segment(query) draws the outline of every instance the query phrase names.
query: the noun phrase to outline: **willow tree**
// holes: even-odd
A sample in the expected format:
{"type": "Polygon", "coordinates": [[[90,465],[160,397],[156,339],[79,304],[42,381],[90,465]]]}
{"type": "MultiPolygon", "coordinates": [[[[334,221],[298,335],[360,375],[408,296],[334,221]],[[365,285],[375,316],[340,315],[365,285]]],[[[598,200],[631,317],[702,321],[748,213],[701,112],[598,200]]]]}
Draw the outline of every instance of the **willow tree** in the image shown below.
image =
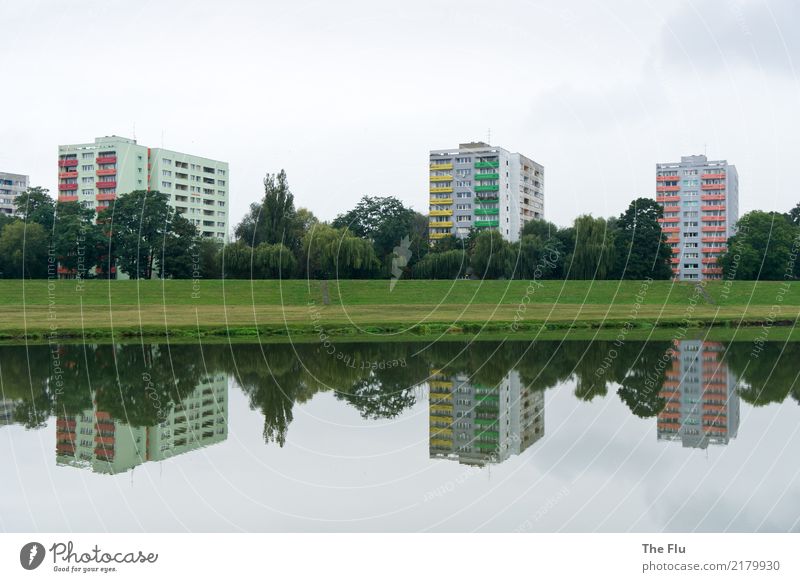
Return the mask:
{"type": "Polygon", "coordinates": [[[325,224],[315,226],[305,234],[302,240],[302,249],[301,256],[307,276],[311,278],[367,278],[374,275],[380,266],[372,244],[367,240],[359,238],[347,229],[337,229],[325,224]]]}
{"type": "Polygon", "coordinates": [[[575,219],[573,227],[574,233],[574,248],[571,255],[565,262],[566,276],[571,279],[606,279],[612,274],[614,265],[614,242],[615,236],[613,224],[601,217],[595,218],[590,215],[581,215],[575,219]]]}

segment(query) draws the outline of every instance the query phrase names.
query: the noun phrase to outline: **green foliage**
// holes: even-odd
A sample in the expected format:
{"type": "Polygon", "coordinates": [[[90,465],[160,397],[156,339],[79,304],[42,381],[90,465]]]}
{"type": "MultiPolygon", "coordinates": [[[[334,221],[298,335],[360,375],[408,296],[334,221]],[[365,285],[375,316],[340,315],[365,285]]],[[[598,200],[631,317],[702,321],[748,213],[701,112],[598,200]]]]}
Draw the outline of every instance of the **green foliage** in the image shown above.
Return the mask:
{"type": "Polygon", "coordinates": [[[253,247],[257,246],[262,243],[275,244],[283,244],[291,249],[295,249],[299,243],[303,221],[307,225],[314,215],[307,211],[299,218],[294,206],[294,197],[289,188],[285,171],[281,170],[278,174],[267,174],[263,181],[265,193],[261,203],[252,203],[248,213],[236,227],[234,232],[237,239],[253,247]]]}
{"type": "Polygon", "coordinates": [[[56,208],[52,243],[60,267],[68,270],[81,278],[85,278],[92,269],[97,266],[102,253],[104,237],[102,231],[95,221],[95,213],[93,208],[85,208],[76,202],[58,202],[56,208]]]}
{"type": "Polygon", "coordinates": [[[166,278],[187,279],[192,278],[194,274],[200,275],[200,250],[198,238],[199,234],[194,224],[177,212],[171,215],[171,224],[164,236],[161,252],[159,259],[161,267],[161,277],[166,278]]]}
{"type": "Polygon", "coordinates": [[[342,230],[323,224],[316,226],[306,233],[302,241],[302,258],[305,265],[306,273],[308,277],[330,279],[367,278],[374,275],[380,264],[377,258],[372,243],[356,236],[348,229],[342,230]]]}
{"type": "Polygon", "coordinates": [[[656,279],[671,279],[672,273],[670,261],[672,254],[658,220],[663,214],[661,206],[650,198],[638,198],[631,202],[627,210],[621,214],[617,222],[615,245],[615,263],[613,271],[615,278],[641,280],[649,278],[656,279]]]}
{"type": "Polygon", "coordinates": [[[47,189],[39,187],[31,187],[14,199],[15,213],[23,222],[30,224],[39,224],[48,233],[52,232],[54,221],[54,217],[56,209],[54,200],[49,195],[47,189]]]}
{"type": "Polygon", "coordinates": [[[413,269],[412,274],[414,278],[423,279],[454,279],[462,277],[466,275],[468,264],[468,258],[466,252],[460,249],[454,249],[446,251],[429,253],[421,260],[417,262],[413,269]]]}
{"type": "Polygon", "coordinates": [[[729,239],[726,252],[720,256],[719,263],[723,269],[724,278],[740,280],[779,280],[796,278],[800,272],[800,264],[797,255],[800,250],[800,228],[791,222],[787,215],[775,212],[752,211],[744,215],[737,224],[737,233],[729,239]]]}
{"type": "Polygon", "coordinates": [[[0,236],[0,272],[3,278],[43,278],[48,276],[48,267],[52,272],[52,276],[56,276],[56,267],[55,258],[49,263],[48,251],[49,235],[41,225],[34,223],[27,223],[18,220],[7,225],[0,236]]]}
{"type": "Polygon", "coordinates": [[[473,275],[479,278],[497,279],[510,277],[513,272],[515,258],[508,242],[504,240],[498,231],[489,230],[481,232],[477,235],[470,259],[470,265],[473,271],[473,275]]]}
{"type": "Polygon", "coordinates": [[[575,219],[573,227],[574,235],[574,241],[572,253],[566,258],[564,267],[568,278],[573,279],[606,279],[611,275],[614,265],[614,247],[615,233],[609,227],[609,222],[602,218],[595,218],[589,215],[582,215],[575,219]]]}

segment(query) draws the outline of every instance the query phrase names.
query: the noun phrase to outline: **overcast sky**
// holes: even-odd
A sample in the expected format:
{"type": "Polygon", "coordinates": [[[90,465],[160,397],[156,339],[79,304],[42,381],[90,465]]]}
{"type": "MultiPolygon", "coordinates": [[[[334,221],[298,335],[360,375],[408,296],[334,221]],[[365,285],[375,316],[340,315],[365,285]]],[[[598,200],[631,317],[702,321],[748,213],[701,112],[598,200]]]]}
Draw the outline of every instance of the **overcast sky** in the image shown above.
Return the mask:
{"type": "Polygon", "coordinates": [[[654,164],[697,152],[737,164],[740,176],[740,209],[788,209],[800,200],[795,176],[800,148],[800,3],[796,0],[657,0],[425,1],[240,1],[3,0],[1,7],[0,66],[3,75],[0,170],[30,174],[32,183],[55,190],[57,144],[85,142],[104,134],[135,135],[140,144],[165,147],[230,162],[233,222],[262,194],[262,175],[285,168],[298,206],[308,207],[325,220],[350,207],[364,194],[393,195],[421,211],[427,211],[427,150],[453,147],[462,141],[485,140],[490,127],[492,143],[526,155],[545,165],[546,218],[564,225],[580,213],[617,214],[637,195],[654,195],[654,164]]]}

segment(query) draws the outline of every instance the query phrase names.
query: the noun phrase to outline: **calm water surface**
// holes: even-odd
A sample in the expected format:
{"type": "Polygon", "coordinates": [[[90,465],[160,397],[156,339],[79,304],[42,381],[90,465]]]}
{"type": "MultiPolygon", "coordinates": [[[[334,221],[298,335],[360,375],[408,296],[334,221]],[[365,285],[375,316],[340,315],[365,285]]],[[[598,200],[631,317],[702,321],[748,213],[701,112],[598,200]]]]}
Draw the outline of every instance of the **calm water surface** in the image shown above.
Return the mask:
{"type": "Polygon", "coordinates": [[[725,343],[694,340],[618,344],[608,341],[258,345],[72,345],[0,347],[0,465],[4,467],[0,497],[0,531],[800,531],[800,387],[797,382],[800,343],[725,343]]]}

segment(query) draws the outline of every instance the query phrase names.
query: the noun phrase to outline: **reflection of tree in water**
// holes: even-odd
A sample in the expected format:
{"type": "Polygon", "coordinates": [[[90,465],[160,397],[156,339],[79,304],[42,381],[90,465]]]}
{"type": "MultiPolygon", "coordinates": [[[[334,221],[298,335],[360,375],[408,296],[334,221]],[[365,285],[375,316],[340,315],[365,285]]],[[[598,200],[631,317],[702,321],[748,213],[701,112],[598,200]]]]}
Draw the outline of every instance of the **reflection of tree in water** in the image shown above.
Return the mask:
{"type": "Polygon", "coordinates": [[[760,352],[755,350],[755,344],[751,342],[728,343],[725,358],[725,362],[739,379],[739,393],[742,399],[751,404],[757,406],[783,402],[790,393],[795,400],[800,402],[800,395],[797,363],[800,356],[800,343],[792,342],[765,342],[760,352]]]}

